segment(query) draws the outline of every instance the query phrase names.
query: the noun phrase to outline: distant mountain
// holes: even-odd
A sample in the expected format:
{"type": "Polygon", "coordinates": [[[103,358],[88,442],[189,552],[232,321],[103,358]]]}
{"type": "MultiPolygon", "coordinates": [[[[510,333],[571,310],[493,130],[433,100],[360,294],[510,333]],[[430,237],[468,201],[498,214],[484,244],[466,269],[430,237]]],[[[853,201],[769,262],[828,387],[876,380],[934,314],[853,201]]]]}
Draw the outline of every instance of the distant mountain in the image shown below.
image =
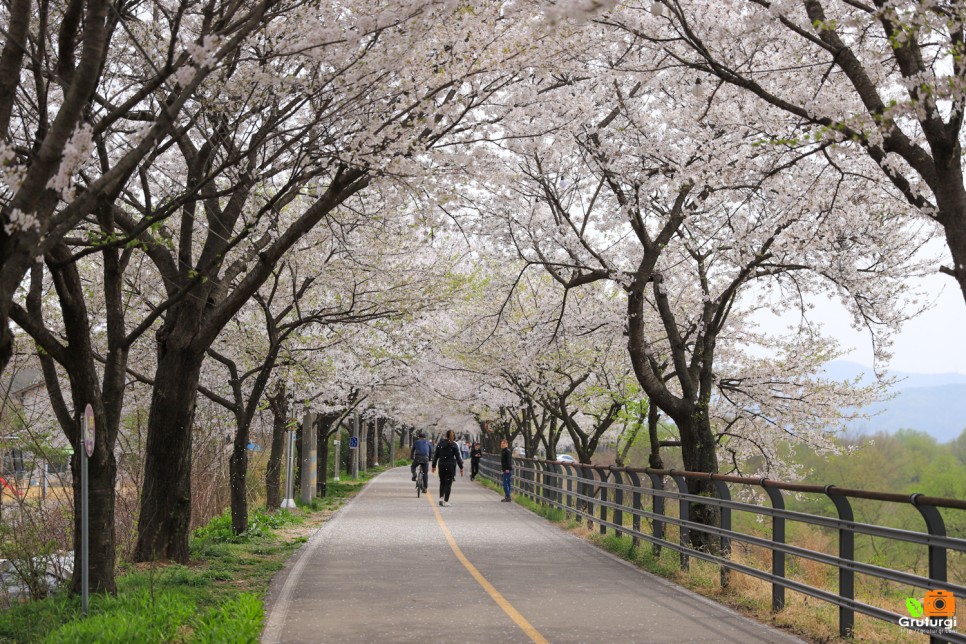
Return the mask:
{"type": "MultiPolygon", "coordinates": [[[[928,374],[894,371],[888,371],[887,375],[898,379],[894,389],[898,390],[912,388],[941,386],[955,384],[966,384],[966,374],[954,373],[928,374]]],[[[825,376],[835,380],[848,380],[862,375],[862,384],[869,384],[874,381],[874,373],[872,369],[857,363],[846,361],[832,361],[826,365],[824,372],[825,376]]]]}
{"type": "MultiPolygon", "coordinates": [[[[864,433],[893,432],[899,429],[915,429],[928,433],[942,443],[955,439],[966,427],[966,374],[953,373],[937,374],[921,374],[889,371],[888,375],[896,378],[897,382],[891,389],[895,396],[889,400],[874,404],[865,410],[872,416],[869,420],[857,421],[849,425],[850,430],[864,433]]],[[[871,383],[874,379],[871,369],[858,364],[844,361],[833,361],[826,366],[825,376],[835,380],[853,379],[861,375],[863,384],[871,383]]]]}

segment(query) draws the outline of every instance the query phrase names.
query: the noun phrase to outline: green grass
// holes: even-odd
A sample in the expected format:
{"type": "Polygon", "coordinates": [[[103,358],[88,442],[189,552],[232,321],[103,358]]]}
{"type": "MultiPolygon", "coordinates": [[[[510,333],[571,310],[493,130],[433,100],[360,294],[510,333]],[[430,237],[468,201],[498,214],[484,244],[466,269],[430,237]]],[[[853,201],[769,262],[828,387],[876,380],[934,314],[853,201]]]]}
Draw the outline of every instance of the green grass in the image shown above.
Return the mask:
{"type": "Polygon", "coordinates": [[[273,576],[306,540],[304,536],[282,536],[278,530],[311,520],[320,520],[319,515],[338,508],[362,488],[363,484],[382,470],[378,469],[363,473],[358,481],[328,482],[326,498],[316,499],[306,506],[269,514],[262,507],[251,511],[248,530],[243,535],[234,535],[228,510],[194,532],[190,541],[191,561],[189,565],[126,565],[119,568],[116,595],[91,595],[87,618],[81,615],[81,599],[62,590],[47,599],[18,605],[0,613],[0,642],[108,642],[150,644],[165,642],[188,643],[257,642],[265,619],[263,600],[273,576]]]}

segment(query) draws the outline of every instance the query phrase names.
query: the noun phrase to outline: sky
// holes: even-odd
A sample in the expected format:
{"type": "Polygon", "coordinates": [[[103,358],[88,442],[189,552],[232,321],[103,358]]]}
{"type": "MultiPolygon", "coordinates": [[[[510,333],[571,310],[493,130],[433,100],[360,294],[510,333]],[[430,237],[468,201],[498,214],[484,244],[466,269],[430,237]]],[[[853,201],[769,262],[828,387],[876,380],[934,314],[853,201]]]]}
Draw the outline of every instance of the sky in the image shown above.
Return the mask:
{"type": "MultiPolygon", "coordinates": [[[[888,366],[889,370],[913,373],[957,373],[966,374],[966,303],[955,281],[951,277],[937,274],[918,281],[935,300],[935,307],[907,322],[900,333],[895,337],[892,349],[893,357],[888,366]]],[[[845,351],[851,346],[851,351],[839,359],[858,363],[868,367],[872,367],[872,349],[868,337],[852,328],[849,316],[838,302],[831,300],[823,301],[815,300],[816,309],[810,312],[811,318],[822,322],[827,332],[837,338],[845,351]]]]}

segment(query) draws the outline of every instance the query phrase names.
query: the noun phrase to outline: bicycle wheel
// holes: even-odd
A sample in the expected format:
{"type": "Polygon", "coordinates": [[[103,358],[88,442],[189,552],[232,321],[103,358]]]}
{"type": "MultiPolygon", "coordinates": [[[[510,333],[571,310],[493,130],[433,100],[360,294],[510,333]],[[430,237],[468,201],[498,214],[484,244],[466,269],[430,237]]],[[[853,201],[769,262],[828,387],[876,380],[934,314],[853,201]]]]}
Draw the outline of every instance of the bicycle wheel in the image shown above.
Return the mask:
{"type": "Polygon", "coordinates": [[[417,476],[416,485],[417,494],[417,498],[419,498],[423,487],[423,475],[421,471],[417,476]]]}

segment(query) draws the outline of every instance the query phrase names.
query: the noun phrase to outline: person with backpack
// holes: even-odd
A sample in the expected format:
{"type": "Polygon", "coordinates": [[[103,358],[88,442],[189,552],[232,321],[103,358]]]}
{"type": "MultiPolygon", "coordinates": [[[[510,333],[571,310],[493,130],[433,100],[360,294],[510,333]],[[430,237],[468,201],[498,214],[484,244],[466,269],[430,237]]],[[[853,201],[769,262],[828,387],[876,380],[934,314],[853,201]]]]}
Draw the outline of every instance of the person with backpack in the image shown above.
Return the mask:
{"type": "Polygon", "coordinates": [[[410,457],[412,461],[411,467],[412,481],[416,481],[416,469],[417,465],[422,468],[424,485],[423,492],[427,491],[425,486],[428,482],[428,467],[431,456],[431,445],[430,441],[426,439],[426,433],[423,431],[419,431],[418,438],[412,445],[410,457]]]}
{"type": "Polygon", "coordinates": [[[434,474],[439,463],[440,476],[439,506],[448,506],[452,484],[455,479],[455,472],[458,465],[461,477],[463,473],[463,464],[460,447],[455,438],[454,430],[448,430],[444,438],[437,446],[432,459],[432,470],[434,474]]]}

